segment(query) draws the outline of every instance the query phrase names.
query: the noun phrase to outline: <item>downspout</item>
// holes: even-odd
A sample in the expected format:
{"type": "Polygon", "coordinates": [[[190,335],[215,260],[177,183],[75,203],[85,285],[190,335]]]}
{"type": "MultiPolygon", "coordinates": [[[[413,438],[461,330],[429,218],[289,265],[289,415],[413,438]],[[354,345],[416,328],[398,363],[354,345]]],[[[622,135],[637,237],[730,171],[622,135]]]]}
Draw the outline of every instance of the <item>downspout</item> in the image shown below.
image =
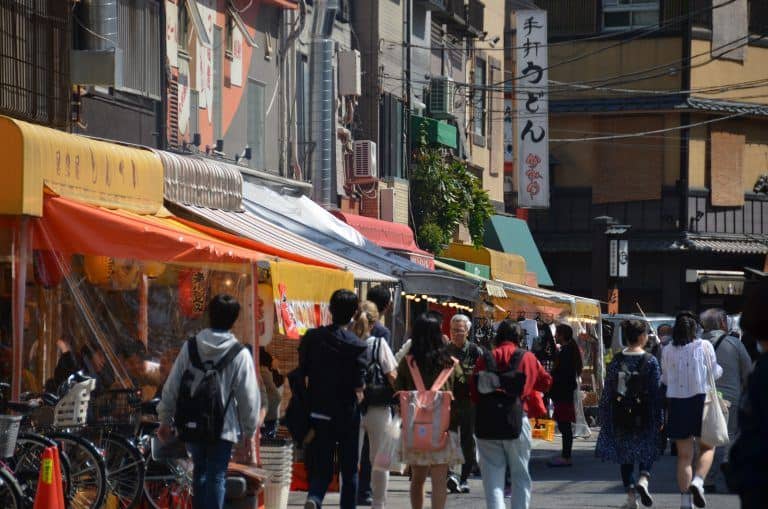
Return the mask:
{"type": "Polygon", "coordinates": [[[292,30],[287,35],[280,53],[280,60],[283,67],[281,75],[287,77],[284,81],[284,93],[282,99],[283,112],[285,116],[282,129],[284,141],[281,146],[281,171],[283,175],[294,179],[301,174],[301,168],[298,161],[297,148],[297,128],[295,120],[295,110],[296,98],[298,93],[296,75],[296,58],[295,45],[306,26],[307,9],[306,0],[299,0],[299,13],[298,26],[293,18],[286,21],[286,25],[294,25],[292,30]],[[286,169],[286,151],[290,151],[290,163],[286,169]],[[287,148],[290,143],[290,150],[287,148]]]}
{"type": "Polygon", "coordinates": [[[311,139],[313,146],[311,161],[311,169],[314,201],[327,209],[332,206],[332,172],[334,163],[333,152],[335,141],[335,108],[333,63],[335,44],[331,38],[336,12],[338,8],[338,0],[316,0],[312,32],[311,69],[311,139]]]}

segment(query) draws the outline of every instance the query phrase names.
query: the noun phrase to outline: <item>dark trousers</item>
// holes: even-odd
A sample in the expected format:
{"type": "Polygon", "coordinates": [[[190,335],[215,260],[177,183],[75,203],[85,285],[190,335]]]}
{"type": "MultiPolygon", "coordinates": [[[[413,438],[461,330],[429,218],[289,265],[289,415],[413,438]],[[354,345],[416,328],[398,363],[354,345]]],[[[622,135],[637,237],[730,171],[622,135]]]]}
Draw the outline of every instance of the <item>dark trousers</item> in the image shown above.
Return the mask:
{"type": "Polygon", "coordinates": [[[475,419],[474,409],[468,405],[459,411],[460,442],[465,461],[461,469],[460,480],[463,482],[467,480],[476,462],[476,446],[474,437],[475,419]]]}
{"type": "Polygon", "coordinates": [[[314,437],[307,447],[307,454],[310,462],[309,469],[309,484],[308,499],[312,499],[320,506],[323,500],[334,473],[334,453],[338,451],[338,455],[341,478],[341,490],[340,509],[356,509],[358,475],[358,457],[360,420],[359,412],[355,411],[348,414],[328,420],[312,419],[312,427],[314,431],[314,437]]]}
{"type": "Polygon", "coordinates": [[[570,459],[572,455],[573,439],[573,429],[571,421],[558,421],[558,428],[562,436],[562,452],[561,456],[565,459],[570,459]]]}
{"type": "MultiPolygon", "coordinates": [[[[632,488],[636,485],[635,468],[635,464],[621,464],[621,475],[624,486],[626,489],[632,488]]],[[[639,470],[640,474],[650,478],[651,464],[641,462],[639,465],[639,470]]]]}
{"type": "Polygon", "coordinates": [[[191,443],[187,445],[193,461],[193,509],[224,509],[224,504],[227,468],[231,455],[233,443],[221,440],[212,444],[198,443],[191,443]]]}
{"type": "Polygon", "coordinates": [[[358,483],[358,499],[364,499],[372,496],[371,483],[371,478],[372,466],[370,460],[370,447],[367,432],[364,435],[364,440],[360,457],[360,465],[358,483]]]}

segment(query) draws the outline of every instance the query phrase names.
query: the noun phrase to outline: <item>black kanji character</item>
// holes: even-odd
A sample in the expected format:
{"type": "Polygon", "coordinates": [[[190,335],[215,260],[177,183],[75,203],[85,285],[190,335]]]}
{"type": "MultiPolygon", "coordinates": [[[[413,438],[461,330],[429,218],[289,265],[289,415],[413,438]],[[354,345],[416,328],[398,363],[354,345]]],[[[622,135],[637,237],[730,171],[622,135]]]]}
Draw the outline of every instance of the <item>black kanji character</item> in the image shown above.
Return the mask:
{"type": "Polygon", "coordinates": [[[537,137],[534,132],[534,128],[532,120],[528,120],[524,129],[521,134],[521,140],[525,139],[526,135],[529,135],[531,139],[534,143],[540,142],[545,136],[546,132],[543,127],[539,126],[540,131],[540,135],[537,137]]]}
{"type": "Polygon", "coordinates": [[[522,70],[522,76],[526,77],[530,74],[535,73],[537,77],[533,80],[530,80],[530,83],[537,84],[541,81],[543,77],[543,73],[544,69],[542,67],[535,64],[531,61],[528,61],[528,65],[522,70]]]}

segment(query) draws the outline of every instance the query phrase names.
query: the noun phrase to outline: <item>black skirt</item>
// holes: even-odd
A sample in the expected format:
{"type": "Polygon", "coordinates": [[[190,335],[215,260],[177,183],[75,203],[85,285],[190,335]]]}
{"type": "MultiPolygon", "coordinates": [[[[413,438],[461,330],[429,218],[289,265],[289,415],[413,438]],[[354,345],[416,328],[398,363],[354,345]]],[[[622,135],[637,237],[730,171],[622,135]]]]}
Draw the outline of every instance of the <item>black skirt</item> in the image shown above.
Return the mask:
{"type": "Polygon", "coordinates": [[[669,439],[678,440],[701,436],[705,394],[699,394],[689,398],[668,398],[668,416],[667,420],[666,433],[669,439]]]}

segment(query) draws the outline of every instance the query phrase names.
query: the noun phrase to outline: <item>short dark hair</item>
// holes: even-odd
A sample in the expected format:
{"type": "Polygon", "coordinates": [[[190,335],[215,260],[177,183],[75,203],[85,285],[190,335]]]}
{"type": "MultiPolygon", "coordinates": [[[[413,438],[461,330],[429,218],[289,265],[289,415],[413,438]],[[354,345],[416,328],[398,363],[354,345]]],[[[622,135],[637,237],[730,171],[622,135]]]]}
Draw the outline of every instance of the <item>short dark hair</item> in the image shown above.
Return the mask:
{"type": "Polygon", "coordinates": [[[522,335],[522,329],[519,323],[511,319],[504,319],[498,326],[494,340],[494,344],[498,346],[505,342],[512,342],[517,345],[519,345],[522,335]]]}
{"type": "Polygon", "coordinates": [[[639,338],[644,334],[647,333],[647,328],[645,323],[640,320],[633,319],[629,320],[625,320],[621,322],[622,331],[627,344],[630,345],[635,345],[639,342],[639,338]]]}
{"type": "Polygon", "coordinates": [[[233,296],[226,294],[218,294],[212,298],[208,306],[209,322],[210,327],[215,330],[230,330],[238,318],[240,311],[240,304],[233,296]]]}
{"type": "Polygon", "coordinates": [[[390,291],[382,285],[378,285],[368,290],[366,298],[375,304],[380,314],[382,314],[390,304],[392,300],[390,291]]]}
{"type": "Polygon", "coordinates": [[[673,327],[672,344],[676,346],[683,346],[691,342],[695,339],[698,325],[695,315],[689,311],[683,311],[677,315],[675,323],[673,327]]]}
{"type": "Polygon", "coordinates": [[[359,300],[356,294],[350,290],[342,289],[338,289],[332,295],[330,301],[329,309],[332,316],[333,325],[346,325],[351,321],[358,309],[359,305],[359,300]]]}
{"type": "Polygon", "coordinates": [[[556,327],[556,334],[560,334],[562,336],[569,342],[574,341],[574,336],[573,329],[570,325],[564,324],[558,324],[556,327]]]}

